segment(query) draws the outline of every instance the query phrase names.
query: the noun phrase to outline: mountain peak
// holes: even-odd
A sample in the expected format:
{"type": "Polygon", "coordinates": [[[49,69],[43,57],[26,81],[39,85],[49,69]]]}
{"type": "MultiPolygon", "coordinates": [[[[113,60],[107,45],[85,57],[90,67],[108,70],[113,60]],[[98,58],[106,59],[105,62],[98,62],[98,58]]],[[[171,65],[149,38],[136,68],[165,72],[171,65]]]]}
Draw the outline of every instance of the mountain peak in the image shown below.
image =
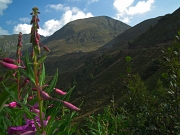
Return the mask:
{"type": "Polygon", "coordinates": [[[60,49],[58,52],[61,50],[61,52],[67,53],[75,51],[84,51],[86,52],[95,50],[102,46],[114,38],[121,33],[130,28],[132,27],[120,21],[111,18],[106,16],[100,16],[96,17],[92,17],[83,19],[79,19],[68,23],[63,27],[45,40],[42,43],[47,44],[50,49],[55,49],[51,51],[54,55],[56,50],[56,53],[58,49],[60,49]],[[66,49],[66,50],[63,49],[67,48],[66,49]]]}

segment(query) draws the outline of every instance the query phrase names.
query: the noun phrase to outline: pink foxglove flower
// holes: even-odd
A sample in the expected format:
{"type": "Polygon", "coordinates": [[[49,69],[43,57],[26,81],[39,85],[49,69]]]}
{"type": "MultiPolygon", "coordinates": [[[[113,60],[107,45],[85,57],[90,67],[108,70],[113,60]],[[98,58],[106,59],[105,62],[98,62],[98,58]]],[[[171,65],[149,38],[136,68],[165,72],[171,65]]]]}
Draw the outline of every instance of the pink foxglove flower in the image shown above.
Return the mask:
{"type": "Polygon", "coordinates": [[[17,107],[17,102],[11,102],[10,104],[9,102],[9,107],[12,108],[13,108],[17,107]]]}
{"type": "MultiPolygon", "coordinates": [[[[18,134],[25,135],[35,135],[37,130],[35,124],[35,123],[33,119],[27,119],[25,116],[25,120],[26,124],[21,126],[9,127],[8,130],[8,135],[20,135],[18,134]]],[[[40,120],[41,119],[37,116],[36,115],[35,119],[38,126],[41,127],[40,120]]],[[[49,120],[49,115],[47,119],[48,120],[43,120],[43,125],[46,126],[49,120]]]]}
{"type": "Polygon", "coordinates": [[[10,58],[3,58],[2,60],[5,62],[13,64],[15,63],[15,60],[10,58]]]}
{"type": "Polygon", "coordinates": [[[48,93],[44,92],[46,91],[41,91],[41,95],[44,100],[50,100],[51,98],[48,93]]]}
{"type": "Polygon", "coordinates": [[[0,61],[0,65],[7,69],[12,70],[20,68],[25,68],[25,67],[14,65],[16,64],[12,64],[0,61]]]}
{"type": "Polygon", "coordinates": [[[32,108],[31,112],[33,112],[37,114],[41,113],[40,112],[40,110],[38,109],[32,108]]]}
{"type": "Polygon", "coordinates": [[[33,96],[30,96],[26,99],[29,101],[33,99],[33,96]]]}
{"type": "Polygon", "coordinates": [[[64,106],[71,110],[75,111],[79,111],[81,109],[77,107],[70,103],[66,101],[63,101],[64,106]]]}
{"type": "Polygon", "coordinates": [[[50,52],[50,49],[48,48],[49,47],[43,46],[44,50],[48,52],[50,52]]]}
{"type": "Polygon", "coordinates": [[[60,95],[65,95],[67,93],[59,89],[55,88],[54,87],[55,92],[59,94],[60,95]]]}
{"type": "Polygon", "coordinates": [[[33,108],[38,109],[39,107],[39,103],[37,101],[33,106],[33,108]]]}

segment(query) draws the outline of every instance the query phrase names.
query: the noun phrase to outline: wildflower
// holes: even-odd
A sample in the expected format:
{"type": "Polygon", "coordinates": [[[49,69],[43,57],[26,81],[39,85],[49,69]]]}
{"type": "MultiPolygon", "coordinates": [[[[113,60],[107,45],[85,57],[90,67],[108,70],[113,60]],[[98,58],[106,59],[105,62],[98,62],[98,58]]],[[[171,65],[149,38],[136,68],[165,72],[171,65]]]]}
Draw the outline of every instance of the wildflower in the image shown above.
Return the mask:
{"type": "Polygon", "coordinates": [[[0,65],[7,69],[12,70],[20,68],[25,68],[25,67],[14,65],[16,64],[12,64],[5,62],[0,61],[0,65]]]}
{"type": "Polygon", "coordinates": [[[49,47],[43,46],[44,50],[48,52],[50,52],[50,49],[48,48],[49,47]]]}
{"type": "Polygon", "coordinates": [[[43,47],[45,51],[50,52],[50,49],[49,48],[45,46],[40,42],[40,43],[43,47]]]}
{"type": "Polygon", "coordinates": [[[33,96],[29,96],[27,99],[28,101],[29,99],[29,101],[33,99],[33,96]]]}
{"type": "Polygon", "coordinates": [[[38,109],[32,108],[31,112],[33,112],[37,114],[41,113],[40,112],[40,110],[38,109]]]}
{"type": "Polygon", "coordinates": [[[39,103],[37,101],[33,106],[33,108],[37,109],[38,107],[39,109],[39,103]]]}
{"type": "Polygon", "coordinates": [[[10,58],[3,58],[2,60],[5,62],[13,64],[15,63],[15,60],[10,58]]]}
{"type": "Polygon", "coordinates": [[[79,111],[81,109],[77,107],[70,103],[66,101],[63,101],[64,106],[71,110],[75,111],[79,111]]]}
{"type": "MultiPolygon", "coordinates": [[[[8,130],[8,134],[11,135],[20,135],[18,134],[25,135],[35,135],[36,131],[37,131],[34,120],[32,119],[27,119],[25,116],[24,120],[25,119],[26,124],[21,126],[9,127],[8,130]]],[[[39,127],[41,127],[40,120],[41,119],[37,116],[36,115],[35,119],[38,126],[39,127]]],[[[43,120],[43,125],[45,126],[47,125],[50,118],[49,115],[47,119],[48,120],[43,120]]]]}
{"type": "Polygon", "coordinates": [[[54,87],[55,92],[59,94],[60,95],[65,95],[67,93],[59,89],[55,88],[54,87]]]}
{"type": "Polygon", "coordinates": [[[17,107],[17,102],[11,102],[10,104],[9,102],[9,107],[12,108],[13,108],[17,107]]]}
{"type": "Polygon", "coordinates": [[[44,100],[50,100],[51,98],[48,93],[44,92],[46,91],[41,91],[41,95],[44,100]]]}

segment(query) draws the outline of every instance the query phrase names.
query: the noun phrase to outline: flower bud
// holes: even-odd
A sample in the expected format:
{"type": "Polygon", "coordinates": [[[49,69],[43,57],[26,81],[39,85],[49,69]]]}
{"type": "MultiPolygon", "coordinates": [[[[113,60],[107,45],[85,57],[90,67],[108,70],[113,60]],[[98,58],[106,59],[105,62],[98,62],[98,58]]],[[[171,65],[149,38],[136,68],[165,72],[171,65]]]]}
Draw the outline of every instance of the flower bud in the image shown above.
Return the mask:
{"type": "Polygon", "coordinates": [[[17,69],[19,67],[17,65],[4,62],[1,61],[0,63],[1,65],[2,66],[7,69],[12,70],[17,69]]]}
{"type": "Polygon", "coordinates": [[[5,62],[13,64],[15,63],[15,60],[10,58],[3,58],[2,60],[5,62]]]}
{"type": "Polygon", "coordinates": [[[37,101],[33,106],[33,108],[38,109],[39,107],[39,103],[37,101]]]}
{"type": "Polygon", "coordinates": [[[44,100],[50,100],[51,98],[48,93],[44,92],[46,91],[41,91],[41,95],[44,100]]]}
{"type": "Polygon", "coordinates": [[[49,47],[43,46],[44,50],[48,52],[50,52],[50,49],[48,48],[49,47]]]}
{"type": "Polygon", "coordinates": [[[12,108],[13,108],[17,107],[17,102],[11,102],[10,104],[9,102],[9,107],[12,108]]]}
{"type": "Polygon", "coordinates": [[[37,114],[39,114],[40,110],[38,109],[32,108],[31,112],[33,112],[37,114]]]}
{"type": "Polygon", "coordinates": [[[73,111],[79,111],[81,109],[68,102],[67,101],[63,101],[64,106],[73,111]]]}
{"type": "Polygon", "coordinates": [[[33,99],[33,96],[30,96],[26,99],[29,101],[33,99]]]}
{"type": "Polygon", "coordinates": [[[65,95],[67,93],[59,89],[55,88],[54,87],[55,92],[59,94],[60,95],[65,95]]]}

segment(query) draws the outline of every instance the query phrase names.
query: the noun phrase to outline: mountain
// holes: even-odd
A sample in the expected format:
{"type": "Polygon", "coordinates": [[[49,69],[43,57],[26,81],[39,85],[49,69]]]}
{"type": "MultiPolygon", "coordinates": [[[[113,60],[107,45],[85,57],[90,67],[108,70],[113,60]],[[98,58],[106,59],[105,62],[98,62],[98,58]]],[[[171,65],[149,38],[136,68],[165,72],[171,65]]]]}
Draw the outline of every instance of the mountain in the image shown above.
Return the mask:
{"type": "Polygon", "coordinates": [[[159,17],[148,19],[144,21],[143,21],[131,28],[127,30],[121,34],[120,34],[112,40],[105,45],[100,48],[100,50],[108,49],[112,48],[113,45],[114,50],[118,48],[125,49],[129,48],[128,47],[128,44],[132,43],[134,40],[135,39],[144,33],[148,30],[150,29],[158,23],[159,19],[161,19],[161,16],[160,15],[159,17]]]}
{"type": "MultiPolygon", "coordinates": [[[[14,56],[17,48],[18,38],[18,34],[14,34],[12,35],[1,35],[0,38],[0,48],[4,51],[8,53],[9,55],[14,54],[14,56]]],[[[22,36],[22,40],[23,48],[21,49],[25,49],[24,50],[30,46],[31,45],[30,40],[30,34],[23,34],[22,36]]],[[[42,42],[46,37],[42,36],[41,37],[42,42]]]]}
{"type": "Polygon", "coordinates": [[[180,18],[178,17],[180,8],[171,14],[159,17],[146,20],[140,23],[133,27],[128,29],[114,38],[104,46],[94,51],[88,52],[75,52],[63,55],[64,56],[52,55],[47,59],[45,64],[47,68],[47,72],[50,76],[55,73],[55,69],[59,68],[59,77],[57,87],[62,89],[66,91],[72,86],[76,86],[71,96],[71,101],[76,104],[81,104],[82,101],[84,103],[81,107],[80,115],[74,121],[82,121],[83,118],[93,113],[103,109],[103,107],[111,104],[110,100],[111,100],[114,95],[116,105],[119,106],[123,104],[124,90],[124,85],[122,76],[126,74],[126,69],[127,65],[126,60],[126,56],[131,56],[133,61],[132,65],[133,73],[139,74],[144,81],[146,86],[150,90],[154,88],[158,79],[162,77],[163,67],[159,64],[159,60],[162,56],[161,49],[166,45],[171,45],[173,38],[176,34],[177,28],[180,29],[179,26],[180,18]],[[160,46],[158,45],[162,43],[167,43],[160,46]]]}
{"type": "Polygon", "coordinates": [[[50,55],[60,55],[69,53],[74,52],[86,52],[93,51],[97,49],[107,43],[121,33],[130,28],[132,28],[130,26],[120,21],[111,18],[106,16],[101,16],[97,17],[93,17],[84,19],[81,19],[70,22],[63,27],[45,40],[42,42],[49,47],[51,51],[50,55]]]}
{"type": "Polygon", "coordinates": [[[146,48],[158,46],[162,46],[166,44],[168,44],[173,41],[175,36],[180,29],[180,8],[179,8],[171,14],[167,14],[160,19],[159,19],[157,24],[152,27],[146,32],[141,35],[134,40],[131,45],[131,48],[146,48]]]}

